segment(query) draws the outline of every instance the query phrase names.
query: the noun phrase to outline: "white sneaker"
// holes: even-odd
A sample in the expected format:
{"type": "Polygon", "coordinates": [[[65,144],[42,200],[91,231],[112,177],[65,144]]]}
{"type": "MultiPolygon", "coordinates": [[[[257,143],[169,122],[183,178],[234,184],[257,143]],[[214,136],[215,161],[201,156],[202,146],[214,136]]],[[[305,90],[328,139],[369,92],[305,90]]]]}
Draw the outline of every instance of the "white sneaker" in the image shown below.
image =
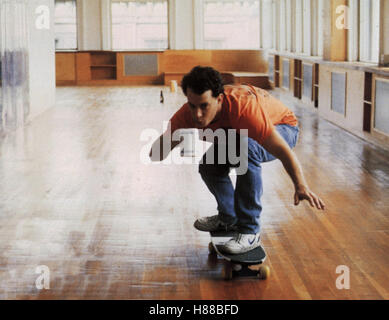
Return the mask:
{"type": "Polygon", "coordinates": [[[237,254],[244,253],[256,248],[256,247],[260,246],[260,233],[256,233],[258,234],[239,234],[224,244],[219,246],[219,249],[223,252],[233,254],[237,254]]]}
{"type": "Polygon", "coordinates": [[[200,218],[195,221],[194,226],[197,230],[208,232],[219,231],[236,231],[236,227],[233,225],[228,225],[220,220],[219,215],[213,216],[200,218]]]}

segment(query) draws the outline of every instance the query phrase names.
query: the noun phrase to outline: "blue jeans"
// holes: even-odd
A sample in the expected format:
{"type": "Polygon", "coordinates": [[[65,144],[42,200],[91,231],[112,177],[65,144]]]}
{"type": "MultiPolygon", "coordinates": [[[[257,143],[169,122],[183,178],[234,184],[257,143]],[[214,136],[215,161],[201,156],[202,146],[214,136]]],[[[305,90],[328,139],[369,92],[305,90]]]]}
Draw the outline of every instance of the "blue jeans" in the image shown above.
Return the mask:
{"type": "MultiPolygon", "coordinates": [[[[204,155],[199,166],[199,173],[210,191],[215,197],[217,201],[219,216],[222,221],[228,224],[236,224],[240,233],[249,234],[255,234],[260,232],[260,217],[262,209],[261,198],[263,191],[261,171],[262,170],[261,163],[272,161],[276,158],[264,149],[258,142],[246,136],[248,147],[248,165],[247,172],[242,175],[237,175],[236,186],[234,190],[229,174],[231,168],[238,166],[236,165],[232,166],[227,160],[225,164],[218,164],[217,156],[219,144],[214,143],[204,155]],[[206,164],[206,156],[209,152],[213,152],[215,156],[214,164],[206,164]]],[[[292,149],[296,144],[298,139],[299,131],[298,127],[282,124],[284,125],[277,125],[276,129],[292,149]]]]}

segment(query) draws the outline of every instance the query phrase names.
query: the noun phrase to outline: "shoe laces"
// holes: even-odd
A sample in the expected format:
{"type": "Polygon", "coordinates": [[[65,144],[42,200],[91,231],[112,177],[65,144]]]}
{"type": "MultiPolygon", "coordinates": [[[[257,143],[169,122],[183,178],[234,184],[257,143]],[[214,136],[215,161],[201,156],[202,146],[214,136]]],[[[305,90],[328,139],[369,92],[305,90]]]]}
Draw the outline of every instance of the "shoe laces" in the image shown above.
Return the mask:
{"type": "Polygon", "coordinates": [[[235,238],[235,241],[239,243],[241,242],[243,236],[244,235],[239,233],[235,238]]]}

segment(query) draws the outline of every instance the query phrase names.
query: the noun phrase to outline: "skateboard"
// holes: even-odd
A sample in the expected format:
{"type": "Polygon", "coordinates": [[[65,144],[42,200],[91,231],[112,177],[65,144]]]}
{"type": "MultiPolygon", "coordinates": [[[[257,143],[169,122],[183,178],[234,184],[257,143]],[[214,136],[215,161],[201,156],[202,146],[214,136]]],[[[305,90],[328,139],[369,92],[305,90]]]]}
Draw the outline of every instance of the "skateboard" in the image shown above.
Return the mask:
{"type": "Polygon", "coordinates": [[[220,231],[216,232],[210,232],[211,240],[208,247],[210,255],[217,255],[226,261],[222,270],[222,275],[225,280],[230,280],[236,277],[255,277],[259,279],[267,279],[270,275],[270,270],[268,266],[262,266],[262,264],[266,258],[266,254],[264,250],[261,246],[242,254],[230,254],[221,252],[219,248],[224,243],[233,238],[236,232],[227,232],[220,231]],[[249,266],[259,266],[259,269],[253,269],[249,266]]]}

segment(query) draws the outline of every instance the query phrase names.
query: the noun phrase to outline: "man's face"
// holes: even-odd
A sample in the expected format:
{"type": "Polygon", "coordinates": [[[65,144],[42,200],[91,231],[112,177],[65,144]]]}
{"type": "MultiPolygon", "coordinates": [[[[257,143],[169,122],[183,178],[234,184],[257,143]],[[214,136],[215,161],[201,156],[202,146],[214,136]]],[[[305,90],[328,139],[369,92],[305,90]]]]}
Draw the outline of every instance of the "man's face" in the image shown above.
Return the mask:
{"type": "Polygon", "coordinates": [[[203,128],[207,126],[214,120],[221,110],[223,99],[223,95],[221,94],[216,98],[212,96],[212,90],[205,91],[202,95],[198,95],[189,88],[187,88],[187,96],[188,102],[191,112],[192,118],[198,128],[203,128]]]}

